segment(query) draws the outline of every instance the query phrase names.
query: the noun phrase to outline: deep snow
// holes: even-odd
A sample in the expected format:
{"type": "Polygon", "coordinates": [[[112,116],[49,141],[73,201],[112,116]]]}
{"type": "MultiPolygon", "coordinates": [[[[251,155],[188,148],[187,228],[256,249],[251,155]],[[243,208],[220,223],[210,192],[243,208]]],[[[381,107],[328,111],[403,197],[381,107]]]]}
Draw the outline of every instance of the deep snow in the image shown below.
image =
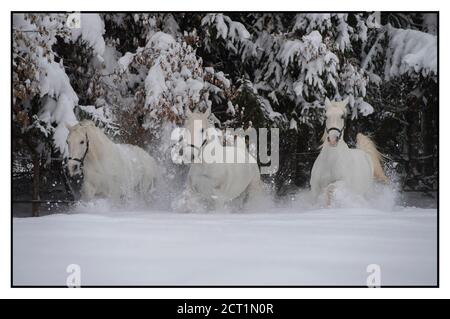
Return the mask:
{"type": "Polygon", "coordinates": [[[81,285],[354,285],[365,286],[368,274],[366,270],[369,263],[381,266],[381,285],[435,285],[437,276],[437,210],[433,209],[395,207],[390,210],[359,208],[333,208],[311,209],[296,208],[295,203],[289,207],[279,208],[269,208],[263,213],[226,213],[182,214],[165,211],[110,211],[102,205],[80,206],[75,213],[50,215],[39,218],[13,218],[13,284],[18,285],[66,285],[66,269],[69,264],[81,265],[81,285]]]}

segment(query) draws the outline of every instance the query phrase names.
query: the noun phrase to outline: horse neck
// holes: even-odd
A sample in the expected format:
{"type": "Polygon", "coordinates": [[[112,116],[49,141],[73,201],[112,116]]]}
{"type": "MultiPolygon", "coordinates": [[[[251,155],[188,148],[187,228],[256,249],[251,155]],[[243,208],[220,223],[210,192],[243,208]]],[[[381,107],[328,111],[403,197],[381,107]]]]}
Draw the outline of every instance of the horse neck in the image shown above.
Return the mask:
{"type": "Polygon", "coordinates": [[[86,156],[86,164],[89,164],[89,162],[95,162],[99,160],[102,156],[102,154],[108,154],[108,148],[111,149],[113,143],[107,137],[101,130],[96,127],[87,127],[86,131],[89,141],[89,150],[86,156]]]}
{"type": "Polygon", "coordinates": [[[323,144],[321,153],[322,153],[326,156],[324,157],[329,157],[333,159],[337,159],[341,156],[338,155],[342,155],[344,154],[349,150],[348,146],[343,139],[341,139],[336,147],[329,146],[327,142],[323,144]]]}

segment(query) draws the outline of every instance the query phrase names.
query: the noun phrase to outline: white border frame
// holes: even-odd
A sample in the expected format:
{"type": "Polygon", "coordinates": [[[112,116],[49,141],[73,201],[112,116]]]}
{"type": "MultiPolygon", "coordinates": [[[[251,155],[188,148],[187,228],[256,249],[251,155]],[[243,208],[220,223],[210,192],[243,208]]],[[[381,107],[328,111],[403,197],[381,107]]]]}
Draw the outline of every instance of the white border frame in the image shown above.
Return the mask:
{"type": "MultiPolygon", "coordinates": [[[[10,288],[11,263],[10,228],[10,196],[11,192],[10,177],[10,148],[11,84],[10,65],[11,61],[10,34],[10,11],[41,11],[45,10],[88,11],[171,11],[255,11],[255,9],[267,11],[371,11],[375,10],[390,11],[440,11],[440,88],[445,88],[440,93],[440,119],[450,119],[448,94],[449,82],[447,76],[450,75],[448,63],[445,58],[450,56],[449,47],[450,16],[449,3],[436,0],[420,1],[416,0],[410,1],[379,0],[371,7],[362,1],[350,0],[343,2],[329,0],[297,2],[291,1],[284,3],[277,1],[263,2],[255,0],[248,1],[232,0],[221,2],[206,0],[192,0],[188,1],[178,0],[159,2],[137,1],[133,3],[129,1],[117,3],[105,0],[92,1],[88,0],[80,0],[76,2],[57,3],[53,0],[40,0],[36,2],[29,0],[21,0],[13,3],[1,2],[1,40],[4,45],[0,53],[4,71],[0,75],[1,80],[0,85],[4,113],[1,117],[1,132],[0,147],[4,152],[0,159],[0,177],[1,183],[0,188],[0,266],[0,298],[7,298],[180,298],[275,298],[422,298],[450,298],[450,281],[448,276],[450,249],[448,249],[450,237],[449,218],[449,200],[443,195],[440,199],[440,288],[397,288],[375,289],[351,288],[103,288],[81,289],[41,288],[10,288]]],[[[445,163],[450,163],[449,153],[444,143],[440,144],[440,162],[445,164],[440,165],[440,194],[445,194],[448,189],[449,171],[445,163]]],[[[447,141],[450,131],[440,128],[440,141],[447,141]]]]}

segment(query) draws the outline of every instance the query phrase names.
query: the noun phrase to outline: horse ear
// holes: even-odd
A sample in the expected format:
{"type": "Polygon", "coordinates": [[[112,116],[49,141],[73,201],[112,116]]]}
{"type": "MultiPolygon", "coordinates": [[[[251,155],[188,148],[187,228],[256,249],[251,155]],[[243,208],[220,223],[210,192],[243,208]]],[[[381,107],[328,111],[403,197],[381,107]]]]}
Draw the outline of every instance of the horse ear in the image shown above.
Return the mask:
{"type": "Polygon", "coordinates": [[[325,103],[326,108],[330,107],[331,105],[331,103],[329,99],[328,100],[328,96],[327,98],[326,96],[325,103]]]}
{"type": "Polygon", "coordinates": [[[70,132],[72,130],[74,126],[72,126],[66,122],[65,121],[65,126],[70,132]]]}
{"type": "Polygon", "coordinates": [[[211,114],[211,105],[209,105],[207,109],[204,114],[205,114],[206,117],[209,117],[211,114]]]}

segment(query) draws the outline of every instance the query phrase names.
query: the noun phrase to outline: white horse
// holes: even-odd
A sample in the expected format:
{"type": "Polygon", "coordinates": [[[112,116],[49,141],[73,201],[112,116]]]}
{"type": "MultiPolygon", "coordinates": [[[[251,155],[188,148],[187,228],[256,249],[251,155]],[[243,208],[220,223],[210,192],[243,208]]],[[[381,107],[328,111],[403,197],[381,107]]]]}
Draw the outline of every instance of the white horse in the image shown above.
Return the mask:
{"type": "Polygon", "coordinates": [[[136,192],[143,196],[147,196],[152,189],[158,169],[155,160],[142,149],[136,146],[124,144],[116,144],[109,140],[105,134],[90,121],[83,121],[76,125],[72,126],[66,125],[69,130],[67,141],[69,153],[68,164],[69,176],[75,176],[83,172],[84,178],[81,192],[82,200],[88,201],[99,195],[118,201],[124,196],[133,196],[136,192]]]}
{"type": "Polygon", "coordinates": [[[209,126],[208,119],[211,113],[209,107],[205,113],[193,112],[188,109],[186,115],[185,128],[188,136],[183,142],[183,161],[191,163],[187,179],[187,187],[184,193],[187,201],[199,199],[215,209],[222,209],[226,203],[236,203],[239,197],[244,202],[254,201],[262,191],[262,183],[260,179],[260,172],[256,159],[250,155],[245,146],[240,145],[224,146],[217,130],[209,126]]]}
{"type": "Polygon", "coordinates": [[[341,185],[355,194],[367,195],[372,189],[374,179],[387,184],[388,180],[383,171],[381,164],[382,156],[371,139],[360,133],[357,134],[357,149],[350,149],[343,139],[348,98],[340,102],[332,101],[331,103],[327,97],[325,103],[326,111],[326,126],[324,134],[322,138],[323,145],[321,151],[316,160],[312,169],[310,182],[313,199],[317,200],[320,194],[325,193],[327,200],[327,204],[330,205],[335,190],[338,185],[341,185]]]}

